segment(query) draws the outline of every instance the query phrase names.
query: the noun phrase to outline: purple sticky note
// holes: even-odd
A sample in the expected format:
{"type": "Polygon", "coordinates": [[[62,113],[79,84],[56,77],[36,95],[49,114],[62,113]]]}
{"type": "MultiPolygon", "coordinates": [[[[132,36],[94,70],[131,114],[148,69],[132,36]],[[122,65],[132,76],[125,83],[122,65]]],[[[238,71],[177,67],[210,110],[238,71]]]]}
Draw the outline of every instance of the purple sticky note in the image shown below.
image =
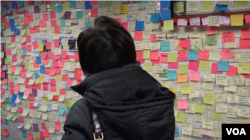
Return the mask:
{"type": "Polygon", "coordinates": [[[39,6],[34,6],[34,12],[36,13],[40,13],[40,9],[39,6]]]}
{"type": "Polygon", "coordinates": [[[66,11],[65,14],[65,19],[70,19],[71,15],[71,11],[66,11]]]}
{"type": "Polygon", "coordinates": [[[33,124],[33,131],[38,131],[38,124],[33,124]]]}
{"type": "Polygon", "coordinates": [[[32,89],[32,91],[31,95],[33,96],[37,96],[37,90],[36,89],[32,89]]]}

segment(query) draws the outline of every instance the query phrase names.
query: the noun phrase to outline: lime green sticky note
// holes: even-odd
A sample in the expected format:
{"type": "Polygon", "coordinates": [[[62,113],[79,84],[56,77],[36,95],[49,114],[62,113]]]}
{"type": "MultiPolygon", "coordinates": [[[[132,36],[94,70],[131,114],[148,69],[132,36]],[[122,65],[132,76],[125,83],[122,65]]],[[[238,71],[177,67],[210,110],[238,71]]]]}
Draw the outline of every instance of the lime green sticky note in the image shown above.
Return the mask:
{"type": "Polygon", "coordinates": [[[177,62],[177,53],[168,53],[168,62],[177,62]]]}
{"type": "Polygon", "coordinates": [[[67,107],[71,107],[72,105],[71,104],[71,100],[65,100],[65,106],[67,107]]]}
{"type": "Polygon", "coordinates": [[[238,73],[249,74],[250,74],[250,63],[238,63],[238,73]]]}
{"type": "Polygon", "coordinates": [[[199,113],[203,114],[205,111],[205,105],[202,103],[196,103],[196,106],[194,108],[195,113],[199,113]]]}
{"type": "Polygon", "coordinates": [[[30,65],[28,62],[25,62],[25,69],[29,69],[30,65]]]}
{"type": "Polygon", "coordinates": [[[204,93],[203,103],[214,105],[215,95],[216,94],[204,93]]]}
{"type": "Polygon", "coordinates": [[[50,4],[50,11],[55,11],[55,5],[54,4],[50,4]]]}
{"type": "Polygon", "coordinates": [[[29,108],[29,102],[25,101],[24,101],[23,105],[25,108],[29,108]]]}
{"type": "Polygon", "coordinates": [[[7,66],[9,63],[9,59],[8,58],[4,58],[4,61],[7,66]]]}
{"type": "Polygon", "coordinates": [[[163,30],[165,31],[166,30],[174,30],[174,20],[164,20],[163,30]]]}
{"type": "Polygon", "coordinates": [[[60,26],[60,19],[56,19],[56,22],[57,26],[60,26]]]}
{"type": "Polygon", "coordinates": [[[159,78],[167,78],[167,73],[168,69],[163,69],[163,73],[159,73],[159,78]]]}
{"type": "Polygon", "coordinates": [[[191,85],[189,84],[182,84],[181,87],[181,94],[191,94],[191,85]]]}
{"type": "Polygon", "coordinates": [[[150,59],[150,50],[143,50],[143,59],[150,59]]]}
{"type": "Polygon", "coordinates": [[[9,74],[9,79],[10,81],[14,81],[14,75],[13,74],[9,74]]]}
{"type": "Polygon", "coordinates": [[[210,70],[210,61],[208,61],[200,60],[199,63],[199,70],[208,71],[210,70]]]}
{"type": "Polygon", "coordinates": [[[5,28],[5,23],[1,23],[1,30],[4,30],[5,28]]]}
{"type": "Polygon", "coordinates": [[[2,111],[2,116],[7,117],[7,112],[3,110],[2,111]]]}
{"type": "Polygon", "coordinates": [[[35,139],[36,140],[40,140],[40,133],[35,133],[35,137],[34,135],[35,139]]]}
{"type": "Polygon", "coordinates": [[[206,38],[206,44],[211,45],[217,45],[217,39],[218,41],[217,35],[207,35],[206,38]]]}
{"type": "Polygon", "coordinates": [[[64,2],[63,5],[63,10],[69,10],[70,8],[70,2],[64,2]]]}
{"type": "Polygon", "coordinates": [[[58,82],[62,81],[61,78],[61,74],[56,74],[55,76],[56,82],[58,82]]]}
{"type": "Polygon", "coordinates": [[[220,113],[216,113],[216,110],[211,110],[211,119],[214,120],[222,120],[223,119],[223,115],[220,113]]]}
{"type": "Polygon", "coordinates": [[[47,99],[50,98],[48,96],[44,96],[44,101],[47,102],[51,102],[47,99]]]}
{"type": "Polygon", "coordinates": [[[175,97],[174,103],[174,107],[177,107],[177,99],[175,97]]]}
{"type": "Polygon", "coordinates": [[[79,101],[76,99],[72,99],[72,105],[74,105],[76,101],[79,101]]]}
{"type": "Polygon", "coordinates": [[[181,64],[179,65],[178,66],[178,74],[188,74],[188,64],[181,64]]]}
{"type": "Polygon", "coordinates": [[[248,3],[248,1],[239,1],[235,0],[234,2],[235,8],[240,8],[247,7],[248,3]]]}
{"type": "Polygon", "coordinates": [[[209,11],[213,10],[214,1],[202,1],[202,11],[209,11]]]}
{"type": "Polygon", "coordinates": [[[6,47],[7,48],[11,48],[11,44],[7,44],[6,47]]]}
{"type": "Polygon", "coordinates": [[[152,62],[144,62],[143,70],[144,69],[146,71],[152,71],[152,62]]]}
{"type": "Polygon", "coordinates": [[[178,112],[177,117],[176,116],[175,121],[180,122],[185,122],[185,113],[181,112],[178,112]]]}
{"type": "Polygon", "coordinates": [[[30,35],[30,31],[29,28],[27,29],[25,29],[25,35],[28,36],[30,35]]]}
{"type": "Polygon", "coordinates": [[[7,106],[7,104],[2,104],[2,109],[5,110],[6,110],[7,106]]]}
{"type": "Polygon", "coordinates": [[[12,121],[15,121],[19,116],[18,115],[14,115],[12,118],[12,121]]]}
{"type": "Polygon", "coordinates": [[[17,51],[17,56],[21,57],[22,55],[22,50],[20,49],[18,50],[17,51]]]}
{"type": "Polygon", "coordinates": [[[108,7],[112,6],[112,1],[105,1],[105,7],[108,7]]]}

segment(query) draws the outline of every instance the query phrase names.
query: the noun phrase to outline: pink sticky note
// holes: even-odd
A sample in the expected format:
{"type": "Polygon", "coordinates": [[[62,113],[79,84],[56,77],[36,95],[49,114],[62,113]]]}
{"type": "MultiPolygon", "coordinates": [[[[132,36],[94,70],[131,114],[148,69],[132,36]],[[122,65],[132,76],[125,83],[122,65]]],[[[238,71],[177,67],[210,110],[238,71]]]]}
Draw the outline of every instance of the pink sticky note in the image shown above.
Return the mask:
{"type": "Polygon", "coordinates": [[[168,61],[168,53],[161,53],[160,56],[160,63],[167,63],[168,61]]]}
{"type": "Polygon", "coordinates": [[[241,74],[245,76],[243,77],[246,78],[250,79],[250,74],[241,74]]]}
{"type": "Polygon", "coordinates": [[[177,69],[178,69],[178,62],[172,62],[168,63],[168,68],[177,69]]]}
{"type": "Polygon", "coordinates": [[[188,68],[190,70],[198,71],[199,65],[199,61],[189,61],[188,68]]]}
{"type": "Polygon", "coordinates": [[[61,68],[55,68],[55,74],[60,74],[61,72],[61,68]]]}
{"type": "Polygon", "coordinates": [[[26,95],[30,95],[31,89],[27,88],[26,89],[24,93],[26,95]]]}
{"type": "Polygon", "coordinates": [[[98,15],[98,8],[95,8],[91,9],[91,17],[97,17],[98,15]]]}
{"type": "Polygon", "coordinates": [[[17,62],[17,57],[18,56],[14,55],[12,57],[12,62],[17,62]]]}
{"type": "Polygon", "coordinates": [[[190,71],[190,73],[189,80],[194,81],[200,81],[200,71],[190,71]]]}
{"type": "Polygon", "coordinates": [[[215,27],[207,26],[206,34],[209,35],[217,34],[218,32],[218,27],[215,27]]]}
{"type": "Polygon", "coordinates": [[[45,95],[44,91],[40,91],[38,94],[38,97],[44,97],[44,93],[45,95]]]}
{"type": "Polygon", "coordinates": [[[127,31],[128,26],[128,22],[121,22],[121,24],[127,31]]]}
{"type": "Polygon", "coordinates": [[[181,109],[187,109],[188,107],[188,103],[186,99],[178,99],[178,107],[176,108],[181,109]]]}
{"type": "Polygon", "coordinates": [[[138,50],[137,52],[136,50],[136,60],[138,61],[142,61],[143,59],[143,51],[142,50],[138,50]]]}
{"type": "Polygon", "coordinates": [[[39,47],[38,43],[39,42],[35,41],[33,42],[32,43],[34,49],[35,49],[39,47]]]}
{"type": "Polygon", "coordinates": [[[151,60],[152,64],[153,67],[155,64],[159,64],[159,61],[157,60],[151,60]]]}
{"type": "Polygon", "coordinates": [[[11,65],[11,70],[9,71],[14,72],[15,72],[16,68],[16,66],[15,65],[11,65]]]}
{"type": "Polygon", "coordinates": [[[141,61],[137,61],[140,62],[142,64],[144,64],[145,60],[139,60],[141,61]]]}
{"type": "Polygon", "coordinates": [[[229,65],[229,71],[225,73],[227,74],[225,75],[232,77],[232,75],[238,75],[238,67],[233,66],[229,65]]]}
{"type": "Polygon", "coordinates": [[[229,48],[224,49],[219,51],[221,56],[222,60],[226,60],[232,58],[233,58],[233,57],[229,48]]]}
{"type": "Polygon", "coordinates": [[[49,20],[48,15],[48,13],[44,13],[43,16],[43,20],[48,21],[49,20]]]}
{"type": "Polygon", "coordinates": [[[50,79],[50,85],[52,86],[56,86],[56,80],[54,79],[50,79]]]}
{"type": "Polygon", "coordinates": [[[59,40],[54,40],[54,47],[59,47],[59,40]]]}
{"type": "Polygon", "coordinates": [[[184,40],[180,40],[179,46],[183,47],[184,48],[189,48],[190,46],[191,40],[182,39],[184,40]]]}
{"type": "Polygon", "coordinates": [[[211,72],[213,74],[223,74],[223,72],[217,71],[218,64],[216,63],[212,63],[212,67],[211,72]]]}
{"type": "Polygon", "coordinates": [[[159,60],[159,51],[151,51],[150,54],[150,60],[159,60]]]}
{"type": "Polygon", "coordinates": [[[245,14],[245,21],[246,23],[250,23],[250,14],[245,14]]]}

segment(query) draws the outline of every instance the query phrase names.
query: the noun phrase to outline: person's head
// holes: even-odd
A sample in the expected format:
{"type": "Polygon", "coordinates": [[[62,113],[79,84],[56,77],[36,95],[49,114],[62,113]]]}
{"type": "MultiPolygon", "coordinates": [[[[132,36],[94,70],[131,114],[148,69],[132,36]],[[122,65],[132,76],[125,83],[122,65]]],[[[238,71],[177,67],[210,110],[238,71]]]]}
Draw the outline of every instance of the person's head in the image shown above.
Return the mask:
{"type": "Polygon", "coordinates": [[[100,72],[105,70],[122,67],[122,66],[136,62],[136,55],[134,42],[131,36],[117,21],[107,17],[101,16],[96,19],[93,28],[89,28],[80,33],[77,40],[77,44],[79,53],[79,59],[82,70],[86,73],[92,74],[100,72]]]}

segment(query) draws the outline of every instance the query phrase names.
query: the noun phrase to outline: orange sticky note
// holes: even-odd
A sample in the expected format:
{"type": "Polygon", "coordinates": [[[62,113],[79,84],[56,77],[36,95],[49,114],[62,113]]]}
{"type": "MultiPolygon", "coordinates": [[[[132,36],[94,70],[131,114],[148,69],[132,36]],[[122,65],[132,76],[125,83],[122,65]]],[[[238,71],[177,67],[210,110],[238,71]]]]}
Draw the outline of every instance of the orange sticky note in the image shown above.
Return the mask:
{"type": "Polygon", "coordinates": [[[160,56],[160,63],[167,63],[168,61],[168,53],[161,53],[160,56]]]}
{"type": "Polygon", "coordinates": [[[150,54],[150,60],[158,60],[159,58],[159,51],[151,51],[150,54]]]}
{"type": "Polygon", "coordinates": [[[185,74],[178,74],[177,72],[177,82],[179,83],[183,83],[187,82],[187,75],[185,74]]]}
{"type": "Polygon", "coordinates": [[[203,50],[205,51],[199,50],[199,52],[198,59],[201,60],[208,60],[209,58],[209,50],[203,50]]]}
{"type": "Polygon", "coordinates": [[[188,50],[188,48],[184,48],[180,46],[179,47],[180,39],[178,42],[178,50],[188,50]]]}
{"type": "Polygon", "coordinates": [[[200,71],[190,71],[190,73],[189,80],[194,81],[200,81],[200,71]]]}
{"type": "MultiPolygon", "coordinates": [[[[235,42],[234,33],[234,31],[229,31],[231,32],[222,32],[222,43],[226,43],[235,42]]],[[[249,37],[250,37],[250,36],[249,35],[249,37]]]]}

